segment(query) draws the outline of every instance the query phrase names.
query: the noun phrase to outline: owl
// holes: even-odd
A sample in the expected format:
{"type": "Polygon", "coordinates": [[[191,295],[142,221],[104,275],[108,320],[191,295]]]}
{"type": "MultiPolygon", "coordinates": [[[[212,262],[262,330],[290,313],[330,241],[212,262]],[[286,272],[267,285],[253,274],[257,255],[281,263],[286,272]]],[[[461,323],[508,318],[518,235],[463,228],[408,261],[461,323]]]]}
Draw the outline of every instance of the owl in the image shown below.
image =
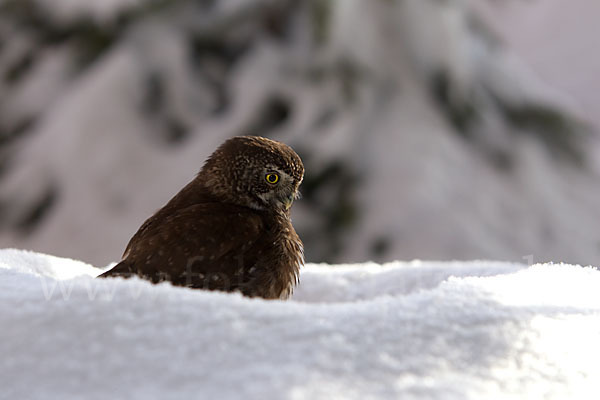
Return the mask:
{"type": "Polygon", "coordinates": [[[292,225],[290,217],[290,207],[299,194],[298,188],[303,179],[304,167],[300,157],[287,145],[270,139],[254,136],[239,136],[225,141],[207,160],[198,175],[162,208],[145,221],[128,243],[121,262],[99,277],[137,276],[155,283],[167,281],[174,285],[209,290],[238,291],[247,296],[271,299],[284,299],[289,297],[298,280],[299,269],[303,263],[303,245],[292,225]]]}

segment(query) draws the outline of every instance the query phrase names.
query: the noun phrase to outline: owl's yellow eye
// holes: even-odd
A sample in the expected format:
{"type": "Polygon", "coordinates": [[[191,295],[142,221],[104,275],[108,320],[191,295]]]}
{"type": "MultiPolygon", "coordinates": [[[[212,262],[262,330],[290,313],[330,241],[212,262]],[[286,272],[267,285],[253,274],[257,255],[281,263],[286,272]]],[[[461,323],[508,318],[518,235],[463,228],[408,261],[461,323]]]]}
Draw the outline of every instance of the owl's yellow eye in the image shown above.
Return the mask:
{"type": "Polygon", "coordinates": [[[278,174],[272,173],[270,173],[265,176],[265,180],[270,184],[276,184],[279,180],[280,179],[278,174]]]}

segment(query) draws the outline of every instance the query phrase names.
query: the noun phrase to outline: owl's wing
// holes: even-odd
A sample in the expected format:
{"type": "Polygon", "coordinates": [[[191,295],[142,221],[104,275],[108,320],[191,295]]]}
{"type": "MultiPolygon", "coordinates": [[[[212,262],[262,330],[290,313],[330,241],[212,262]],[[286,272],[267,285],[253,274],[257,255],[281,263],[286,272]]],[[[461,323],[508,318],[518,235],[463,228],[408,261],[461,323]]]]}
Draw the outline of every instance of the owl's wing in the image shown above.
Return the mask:
{"type": "Polygon", "coordinates": [[[131,240],[127,248],[123,261],[102,276],[127,276],[136,275],[155,282],[167,280],[177,285],[209,289],[234,290],[248,278],[246,274],[256,260],[253,247],[264,228],[262,220],[259,215],[247,209],[215,203],[208,203],[195,205],[178,210],[156,221],[148,220],[131,240]]]}

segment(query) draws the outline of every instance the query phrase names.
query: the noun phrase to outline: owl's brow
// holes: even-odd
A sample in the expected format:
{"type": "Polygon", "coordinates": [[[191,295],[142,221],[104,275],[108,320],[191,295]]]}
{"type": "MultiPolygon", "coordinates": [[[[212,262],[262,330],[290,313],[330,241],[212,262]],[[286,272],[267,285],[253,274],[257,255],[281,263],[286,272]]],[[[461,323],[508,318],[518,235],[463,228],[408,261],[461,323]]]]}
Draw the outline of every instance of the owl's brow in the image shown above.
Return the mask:
{"type": "Polygon", "coordinates": [[[286,175],[294,180],[302,180],[302,176],[297,176],[296,171],[297,173],[298,167],[294,164],[290,166],[289,165],[285,166],[281,166],[273,164],[267,164],[265,168],[269,169],[282,173],[286,175]]]}
{"type": "Polygon", "coordinates": [[[293,176],[284,169],[278,166],[276,166],[272,164],[269,164],[265,167],[267,171],[274,171],[286,176],[293,177],[293,176]]]}

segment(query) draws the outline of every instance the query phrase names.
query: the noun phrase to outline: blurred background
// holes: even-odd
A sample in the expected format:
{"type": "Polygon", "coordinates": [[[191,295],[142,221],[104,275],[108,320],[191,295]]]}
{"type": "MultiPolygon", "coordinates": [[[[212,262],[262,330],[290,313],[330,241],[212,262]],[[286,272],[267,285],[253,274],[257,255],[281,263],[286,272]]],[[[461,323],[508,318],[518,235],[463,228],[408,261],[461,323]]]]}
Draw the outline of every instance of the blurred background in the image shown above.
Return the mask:
{"type": "Polygon", "coordinates": [[[100,266],[119,260],[126,243],[142,222],[194,177],[208,155],[229,136],[250,134],[265,136],[288,143],[303,157],[307,171],[300,200],[293,208],[294,223],[305,244],[308,262],[347,262],[419,259],[487,259],[600,264],[600,143],[598,138],[600,85],[596,79],[600,64],[597,41],[600,4],[595,0],[239,0],[0,0],[0,247],[24,248],[79,259],[100,266]]]}

